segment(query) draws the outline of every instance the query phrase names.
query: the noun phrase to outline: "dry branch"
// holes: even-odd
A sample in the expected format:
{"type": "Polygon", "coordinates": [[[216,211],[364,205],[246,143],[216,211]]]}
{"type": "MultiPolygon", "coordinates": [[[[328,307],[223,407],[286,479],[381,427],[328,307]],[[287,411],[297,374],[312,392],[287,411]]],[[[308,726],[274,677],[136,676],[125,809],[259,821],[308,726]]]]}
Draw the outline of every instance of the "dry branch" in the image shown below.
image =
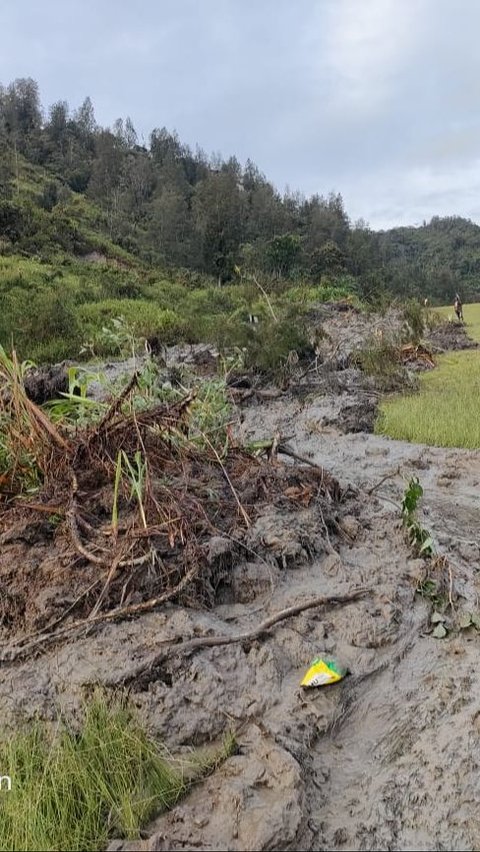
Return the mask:
{"type": "MultiPolygon", "coordinates": [[[[344,595],[316,597],[309,601],[286,608],[267,618],[254,628],[234,635],[205,636],[192,639],[178,644],[170,643],[146,663],[142,663],[120,683],[126,685],[151,674],[157,665],[162,663],[167,655],[178,654],[189,655],[200,649],[253,641],[258,638],[272,627],[282,621],[295,616],[309,609],[327,606],[335,606],[347,604],[366,596],[371,591],[365,588],[361,588],[344,595]]],[[[118,685],[118,682],[109,681],[107,685],[118,685]]]]}

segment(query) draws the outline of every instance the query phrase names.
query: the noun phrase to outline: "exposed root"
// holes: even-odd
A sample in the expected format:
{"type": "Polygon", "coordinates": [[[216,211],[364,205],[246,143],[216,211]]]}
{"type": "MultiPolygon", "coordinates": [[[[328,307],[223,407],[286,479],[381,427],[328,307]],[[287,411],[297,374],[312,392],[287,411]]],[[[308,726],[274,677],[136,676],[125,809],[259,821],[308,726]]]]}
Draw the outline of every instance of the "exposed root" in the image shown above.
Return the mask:
{"type": "MultiPolygon", "coordinates": [[[[34,459],[42,482],[35,500],[22,499],[12,508],[6,507],[0,520],[4,527],[23,518],[23,526],[32,525],[32,510],[42,516],[54,515],[55,545],[59,554],[59,564],[70,564],[74,554],[80,558],[82,569],[64,580],[70,603],[72,590],[77,604],[76,613],[87,616],[89,626],[103,619],[121,618],[147,611],[173,599],[199,606],[211,606],[215,601],[216,573],[225,569],[209,560],[209,542],[213,536],[227,537],[241,548],[247,531],[264,507],[281,504],[291,511],[297,506],[317,505],[327,549],[332,550],[328,530],[336,529],[332,508],[343,496],[338,482],[327,471],[295,453],[278,435],[271,441],[269,462],[233,445],[230,436],[216,447],[213,436],[197,430],[194,438],[189,437],[193,392],[173,404],[156,403],[138,412],[132,393],[137,384],[136,373],[97,424],[67,432],[51,423],[47,415],[26,397],[19,379],[12,382],[14,389],[7,402],[12,430],[18,430],[17,419],[21,418],[21,436],[12,439],[34,459]],[[276,458],[279,452],[302,464],[280,464],[276,458]],[[100,582],[102,591],[94,601],[91,592],[100,582]]],[[[23,606],[11,605],[4,622],[14,627],[23,606]]],[[[26,579],[23,610],[36,593],[26,579]]],[[[59,638],[46,627],[38,640],[38,644],[59,638]]],[[[85,624],[83,619],[61,629],[62,635],[85,624]]],[[[50,516],[36,526],[52,524],[50,516]]],[[[48,621],[48,609],[41,614],[43,622],[48,621]]],[[[58,601],[53,621],[58,625],[58,601]]]]}

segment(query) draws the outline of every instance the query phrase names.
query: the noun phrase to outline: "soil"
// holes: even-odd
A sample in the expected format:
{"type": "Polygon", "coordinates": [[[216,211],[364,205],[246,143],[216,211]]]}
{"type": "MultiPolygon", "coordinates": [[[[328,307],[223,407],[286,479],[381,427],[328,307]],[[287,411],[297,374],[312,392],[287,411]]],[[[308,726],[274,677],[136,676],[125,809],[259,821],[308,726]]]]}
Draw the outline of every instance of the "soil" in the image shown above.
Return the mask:
{"type": "MultiPolygon", "coordinates": [[[[477,536],[480,501],[480,460],[476,452],[409,444],[371,435],[372,409],[379,394],[368,377],[324,355],[326,361],[277,398],[251,394],[238,408],[237,435],[243,442],[285,435],[294,453],[334,474],[341,488],[328,509],[314,498],[309,466],[290,458],[289,498],[266,501],[247,531],[243,550],[234,552],[222,536],[211,542],[211,559],[229,555],[213,607],[193,608],[176,602],[129,620],[96,624],[24,658],[8,659],[5,649],[55,611],[59,617],[88,579],[80,563],[72,569],[69,592],[57,558],[63,535],[46,520],[4,531],[0,570],[14,582],[14,568],[28,565],[33,616],[15,612],[15,595],[11,594],[0,672],[0,714],[5,727],[37,717],[53,721],[60,710],[75,714],[95,683],[111,689],[130,678],[129,692],[148,728],[173,752],[220,740],[229,727],[237,731],[239,750],[174,808],[151,824],[144,841],[114,841],[110,849],[204,850],[474,850],[480,848],[479,787],[480,686],[476,674],[479,638],[474,628],[459,630],[460,615],[480,609],[480,543],[477,536]],[[350,603],[308,610],[282,622],[253,641],[200,649],[188,656],[175,653],[175,645],[147,678],[134,679],[139,666],[153,659],[165,640],[246,632],[277,611],[320,595],[337,596],[365,588],[367,594],[350,603]],[[416,558],[400,524],[400,503],[410,477],[418,476],[425,491],[418,519],[432,533],[439,560],[416,558]],[[339,660],[351,673],[337,685],[307,690],[298,685],[313,657],[339,660]],[[441,605],[427,594],[429,579],[443,599],[448,636],[433,638],[432,610],[441,605]]],[[[326,323],[331,353],[348,355],[362,339],[362,317],[354,312],[332,312],[326,323]]],[[[287,468],[273,460],[268,464],[288,473],[287,468]]]]}

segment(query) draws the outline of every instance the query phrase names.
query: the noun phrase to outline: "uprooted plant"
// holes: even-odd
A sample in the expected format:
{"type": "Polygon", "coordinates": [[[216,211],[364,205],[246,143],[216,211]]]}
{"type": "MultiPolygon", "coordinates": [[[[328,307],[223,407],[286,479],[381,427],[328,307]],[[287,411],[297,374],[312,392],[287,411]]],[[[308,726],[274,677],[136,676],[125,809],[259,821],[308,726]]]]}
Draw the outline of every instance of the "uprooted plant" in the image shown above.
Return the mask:
{"type": "MultiPolygon", "coordinates": [[[[74,611],[93,622],[103,615],[132,614],[145,611],[173,598],[187,604],[213,605],[218,583],[228,581],[235,553],[242,553],[250,526],[263,506],[276,502],[290,507],[306,493],[318,504],[324,531],[342,494],[337,481],[322,468],[261,460],[232,441],[224,398],[219,387],[187,393],[167,403],[151,394],[147,405],[138,406],[138,378],[136,373],[96,420],[84,426],[52,422],[48,415],[28,399],[14,358],[12,372],[2,370],[1,409],[4,437],[10,447],[2,484],[7,500],[0,522],[5,530],[13,518],[26,524],[54,516],[63,520],[54,526],[55,547],[72,603],[55,623],[74,611]],[[37,492],[31,496],[25,486],[25,468],[19,462],[27,454],[31,471],[35,471],[37,492]],[[210,543],[216,535],[231,543],[230,550],[218,557],[211,553],[210,543]],[[81,568],[71,573],[71,564],[81,568]],[[11,499],[20,493],[23,499],[11,499]]],[[[24,603],[9,610],[8,595],[0,615],[12,625],[30,595],[34,595],[35,583],[43,583],[39,571],[20,590],[24,603]]]]}

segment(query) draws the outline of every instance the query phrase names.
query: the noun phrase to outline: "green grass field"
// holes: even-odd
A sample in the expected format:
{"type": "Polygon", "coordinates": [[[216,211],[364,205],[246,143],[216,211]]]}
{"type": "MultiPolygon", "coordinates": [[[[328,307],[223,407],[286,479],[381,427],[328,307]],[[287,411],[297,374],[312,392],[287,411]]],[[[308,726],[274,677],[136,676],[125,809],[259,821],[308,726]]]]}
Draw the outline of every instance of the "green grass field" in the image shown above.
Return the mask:
{"type": "MultiPolygon", "coordinates": [[[[419,393],[398,396],[387,401],[382,405],[376,427],[376,432],[393,438],[439,446],[472,448],[480,448],[480,351],[468,350],[449,353],[440,357],[437,368],[420,376],[420,389],[419,393]]],[[[464,317],[468,334],[472,339],[480,341],[480,304],[464,305],[464,317]]],[[[446,318],[454,316],[453,307],[438,308],[439,313],[446,318]]]]}

